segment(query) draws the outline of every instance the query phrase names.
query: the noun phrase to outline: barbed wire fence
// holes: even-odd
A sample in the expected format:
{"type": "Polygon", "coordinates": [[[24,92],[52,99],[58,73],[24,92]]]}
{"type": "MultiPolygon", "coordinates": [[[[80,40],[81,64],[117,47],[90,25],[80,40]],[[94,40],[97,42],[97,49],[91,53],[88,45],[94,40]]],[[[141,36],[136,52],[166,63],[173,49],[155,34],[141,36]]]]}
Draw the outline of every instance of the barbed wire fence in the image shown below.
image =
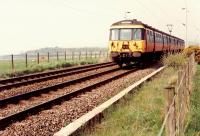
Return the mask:
{"type": "Polygon", "coordinates": [[[73,61],[77,60],[77,61],[93,59],[107,58],[108,60],[109,56],[109,55],[107,51],[94,51],[89,52],[87,51],[83,52],[83,51],[67,53],[66,51],[62,52],[52,52],[54,53],[47,52],[46,54],[37,52],[38,53],[32,54],[34,53],[30,54],[27,53],[23,55],[15,55],[11,54],[10,57],[8,57],[7,61],[10,61],[11,69],[13,71],[15,71],[16,63],[18,63],[18,61],[23,62],[21,65],[23,65],[27,68],[29,65],[30,64],[34,63],[36,66],[36,64],[40,64],[44,62],[49,62],[47,63],[54,61],[61,61],[59,60],[68,61],[73,61]]]}
{"type": "Polygon", "coordinates": [[[175,85],[169,85],[169,86],[165,88],[164,92],[165,96],[165,106],[166,104],[165,111],[165,117],[163,123],[159,132],[157,136],[161,136],[164,135],[164,129],[165,131],[165,135],[168,136],[180,136],[184,135],[185,130],[186,126],[186,116],[189,110],[190,95],[192,90],[192,78],[195,72],[195,65],[194,54],[192,54],[189,58],[187,62],[183,67],[179,69],[178,74],[177,84],[175,85]]]}

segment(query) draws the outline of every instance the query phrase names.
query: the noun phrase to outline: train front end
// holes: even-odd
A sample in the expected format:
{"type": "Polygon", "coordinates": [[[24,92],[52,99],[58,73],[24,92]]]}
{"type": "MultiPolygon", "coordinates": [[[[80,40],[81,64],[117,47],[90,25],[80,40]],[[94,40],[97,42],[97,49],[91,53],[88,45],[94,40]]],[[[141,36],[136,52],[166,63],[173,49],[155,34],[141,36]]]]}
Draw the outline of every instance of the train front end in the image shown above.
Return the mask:
{"type": "Polygon", "coordinates": [[[113,61],[117,63],[117,64],[121,66],[124,64],[129,64],[132,62],[137,62],[140,58],[142,54],[145,50],[145,43],[146,45],[144,38],[144,26],[138,22],[134,22],[134,20],[125,20],[113,24],[110,29],[110,33],[109,48],[110,55],[113,61]]]}

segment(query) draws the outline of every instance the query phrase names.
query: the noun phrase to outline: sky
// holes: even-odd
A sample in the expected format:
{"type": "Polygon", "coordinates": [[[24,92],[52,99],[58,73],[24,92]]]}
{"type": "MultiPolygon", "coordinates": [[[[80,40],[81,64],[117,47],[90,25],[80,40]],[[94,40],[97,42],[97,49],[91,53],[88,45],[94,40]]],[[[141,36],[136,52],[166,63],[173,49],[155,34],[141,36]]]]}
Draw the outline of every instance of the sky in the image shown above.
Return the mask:
{"type": "Polygon", "coordinates": [[[185,39],[185,26],[182,24],[186,22],[186,11],[181,9],[185,7],[187,2],[188,10],[188,40],[200,43],[200,16],[199,12],[200,6],[200,0],[126,0],[0,0],[0,55],[10,54],[12,53],[17,54],[29,50],[48,47],[62,47],[66,48],[85,47],[107,47],[109,35],[109,28],[112,23],[124,19],[124,13],[128,11],[132,13],[126,15],[129,20],[134,18],[161,30],[165,32],[168,32],[167,24],[173,24],[173,29],[172,34],[178,37],[185,39]]]}

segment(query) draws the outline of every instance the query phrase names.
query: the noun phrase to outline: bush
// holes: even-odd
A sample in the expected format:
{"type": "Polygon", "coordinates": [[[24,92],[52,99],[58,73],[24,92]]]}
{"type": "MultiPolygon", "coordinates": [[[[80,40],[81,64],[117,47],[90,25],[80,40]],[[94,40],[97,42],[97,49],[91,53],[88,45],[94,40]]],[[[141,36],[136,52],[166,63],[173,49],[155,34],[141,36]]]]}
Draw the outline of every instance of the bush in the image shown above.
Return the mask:
{"type": "Polygon", "coordinates": [[[178,69],[184,65],[185,65],[185,64],[187,60],[187,56],[183,53],[178,53],[176,54],[168,54],[167,56],[163,57],[162,61],[165,66],[174,67],[172,68],[178,69]]]}
{"type": "Polygon", "coordinates": [[[187,47],[184,51],[184,53],[188,56],[189,56],[193,53],[195,53],[195,60],[199,65],[200,63],[200,47],[198,46],[191,46],[187,47]]]}

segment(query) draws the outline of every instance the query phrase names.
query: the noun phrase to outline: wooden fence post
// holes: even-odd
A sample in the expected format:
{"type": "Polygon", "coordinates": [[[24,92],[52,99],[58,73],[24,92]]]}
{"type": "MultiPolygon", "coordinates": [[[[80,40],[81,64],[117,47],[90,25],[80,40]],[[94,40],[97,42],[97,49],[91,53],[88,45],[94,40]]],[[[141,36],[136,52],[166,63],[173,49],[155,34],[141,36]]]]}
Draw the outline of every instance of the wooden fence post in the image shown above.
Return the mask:
{"type": "Polygon", "coordinates": [[[187,88],[187,80],[186,82],[187,78],[186,80],[187,76],[187,71],[186,67],[188,66],[183,66],[182,74],[181,76],[182,82],[180,90],[180,110],[179,125],[179,135],[183,135],[184,133],[184,124],[186,112],[186,107],[187,109],[186,105],[187,101],[186,103],[187,99],[186,98],[187,94],[186,96],[187,88]]]}
{"type": "Polygon", "coordinates": [[[87,61],[87,49],[85,55],[87,61]]]}
{"type": "Polygon", "coordinates": [[[11,58],[11,64],[12,72],[16,71],[13,69],[15,69],[14,64],[14,57],[12,53],[11,58]]]}
{"type": "Polygon", "coordinates": [[[181,115],[181,106],[182,98],[181,100],[182,96],[182,89],[181,80],[183,76],[183,72],[184,71],[180,70],[178,72],[178,77],[177,86],[180,88],[177,88],[177,93],[176,91],[177,96],[176,103],[177,109],[176,116],[177,114],[176,127],[176,134],[179,135],[180,133],[180,129],[181,115]]]}
{"type": "Polygon", "coordinates": [[[79,60],[81,60],[81,50],[79,53],[79,60]]]}
{"type": "Polygon", "coordinates": [[[97,52],[95,52],[95,58],[97,58],[97,52]]]}
{"type": "Polygon", "coordinates": [[[189,95],[190,97],[190,89],[191,91],[190,86],[191,82],[190,84],[191,80],[190,82],[190,59],[187,64],[187,72],[186,70],[187,74],[186,73],[187,77],[186,75],[187,81],[187,88],[186,92],[187,98],[187,112],[189,109],[189,104],[190,100],[189,95]]]}
{"type": "Polygon", "coordinates": [[[72,60],[74,60],[74,52],[72,52],[72,60]]]}
{"type": "Polygon", "coordinates": [[[91,50],[90,57],[92,60],[92,52],[91,50]]]}
{"type": "Polygon", "coordinates": [[[184,96],[184,101],[183,99],[184,103],[184,118],[183,118],[184,120],[186,115],[187,109],[187,93],[188,87],[188,83],[187,79],[188,81],[187,69],[187,65],[185,65],[184,70],[185,75],[184,86],[184,94],[183,92],[184,96]]]}
{"type": "Polygon", "coordinates": [[[165,88],[166,106],[166,115],[167,115],[169,111],[169,115],[166,123],[166,135],[169,136],[175,136],[176,132],[175,134],[176,128],[176,124],[175,126],[176,121],[175,116],[176,118],[175,109],[175,99],[174,101],[175,93],[175,87],[171,86],[165,88]]]}
{"type": "Polygon", "coordinates": [[[65,60],[66,62],[66,50],[64,54],[65,60]]]}
{"type": "Polygon", "coordinates": [[[25,58],[26,68],[28,67],[28,56],[26,52],[25,58]]]}
{"type": "Polygon", "coordinates": [[[184,81],[181,86],[183,87],[181,87],[180,96],[180,111],[179,124],[179,134],[181,135],[183,132],[183,125],[184,111],[184,101],[183,103],[184,97],[184,87],[183,83],[184,85],[184,81]]]}
{"type": "Polygon", "coordinates": [[[196,74],[195,73],[195,54],[193,52],[192,57],[192,75],[196,74]]]}
{"type": "Polygon", "coordinates": [[[99,51],[99,59],[101,56],[101,51],[99,51]]]}
{"type": "Polygon", "coordinates": [[[47,57],[47,61],[50,62],[50,55],[48,51],[47,57]]]}
{"type": "Polygon", "coordinates": [[[59,59],[59,53],[57,51],[57,62],[59,59]]]}
{"type": "Polygon", "coordinates": [[[39,56],[39,51],[37,54],[37,63],[39,64],[40,63],[39,56]]]}

